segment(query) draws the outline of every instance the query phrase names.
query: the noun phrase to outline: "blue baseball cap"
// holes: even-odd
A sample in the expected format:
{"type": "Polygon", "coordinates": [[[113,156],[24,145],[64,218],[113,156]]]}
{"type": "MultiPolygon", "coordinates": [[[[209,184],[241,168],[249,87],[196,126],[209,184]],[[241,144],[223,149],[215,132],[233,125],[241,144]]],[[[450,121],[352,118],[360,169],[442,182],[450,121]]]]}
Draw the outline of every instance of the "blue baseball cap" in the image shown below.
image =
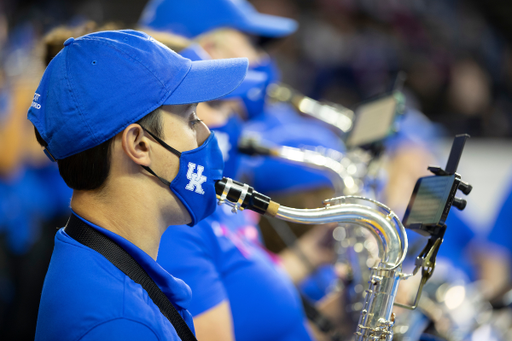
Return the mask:
{"type": "MultiPolygon", "coordinates": [[[[249,69],[244,80],[242,82],[235,90],[220,99],[228,99],[242,97],[246,97],[253,93],[259,93],[263,92],[266,87],[268,78],[266,74],[262,72],[254,71],[249,69]]],[[[198,43],[194,43],[179,52],[180,55],[193,61],[204,60],[208,60],[212,58],[208,54],[198,43]]]]}
{"type": "Polygon", "coordinates": [[[232,28],[250,34],[272,38],[284,37],[294,32],[299,27],[295,20],[287,18],[259,13],[249,2],[242,0],[150,0],[146,6],[139,21],[140,25],[157,30],[168,31],[190,38],[200,35],[214,29],[225,27],[232,28]]]}
{"type": "Polygon", "coordinates": [[[174,105],[194,103],[213,100],[223,96],[234,90],[244,79],[248,66],[248,59],[242,58],[198,61],[194,62],[182,57],[145,33],[131,30],[106,31],[89,34],[76,39],[70,38],[64,43],[64,47],[50,63],[45,71],[28,112],[28,117],[48,145],[45,151],[50,158],[62,159],[98,145],[113,137],[127,127],[163,105],[174,105]]]}

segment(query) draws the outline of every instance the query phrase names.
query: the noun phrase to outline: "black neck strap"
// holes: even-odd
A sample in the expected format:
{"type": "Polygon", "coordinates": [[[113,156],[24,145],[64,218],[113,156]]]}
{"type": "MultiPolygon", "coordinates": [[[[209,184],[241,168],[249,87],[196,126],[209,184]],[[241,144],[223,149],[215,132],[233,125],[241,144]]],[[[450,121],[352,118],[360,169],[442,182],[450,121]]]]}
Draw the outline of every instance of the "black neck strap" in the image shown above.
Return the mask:
{"type": "Polygon", "coordinates": [[[168,186],[172,183],[159,176],[149,167],[145,166],[140,166],[151,174],[158,178],[164,185],[168,186]]]}
{"type": "Polygon", "coordinates": [[[165,148],[174,154],[179,157],[181,157],[181,152],[180,152],[166,143],[161,139],[141,125],[142,129],[146,132],[151,136],[159,143],[165,148]]]}
{"type": "MultiPolygon", "coordinates": [[[[167,144],[162,140],[154,134],[147,130],[144,126],[140,125],[144,131],[148,133],[151,136],[165,148],[174,154],[179,157],[181,157],[181,152],[180,152],[167,144]]],[[[149,173],[153,175],[161,181],[164,185],[168,186],[172,183],[163,178],[157,175],[151,168],[146,166],[142,166],[142,168],[149,172],[149,173]]]]}
{"type": "Polygon", "coordinates": [[[153,280],[135,259],[120,246],[111,239],[97,230],[90,226],[74,214],[72,214],[65,228],[65,232],[71,237],[80,243],[96,251],[102,255],[115,266],[134,281],[142,286],[154,303],[160,310],[163,315],[170,321],[182,341],[198,341],[182,317],[168,298],[153,280]]]}

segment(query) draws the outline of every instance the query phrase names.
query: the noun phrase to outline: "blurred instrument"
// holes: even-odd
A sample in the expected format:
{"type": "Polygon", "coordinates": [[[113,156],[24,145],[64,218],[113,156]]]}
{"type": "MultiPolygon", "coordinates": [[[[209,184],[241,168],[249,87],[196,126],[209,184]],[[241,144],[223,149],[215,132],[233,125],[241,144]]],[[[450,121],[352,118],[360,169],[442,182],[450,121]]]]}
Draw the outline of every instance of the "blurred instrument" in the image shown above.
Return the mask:
{"type": "Polygon", "coordinates": [[[271,100],[289,103],[297,110],[301,113],[315,118],[328,124],[339,130],[339,132],[343,134],[348,132],[352,129],[354,117],[354,112],[350,109],[338,104],[321,102],[308,97],[300,93],[287,85],[280,83],[272,83],[267,88],[267,95],[271,100]]]}
{"type": "Polygon", "coordinates": [[[405,97],[400,91],[398,86],[390,93],[371,99],[360,104],[353,110],[338,104],[315,100],[300,93],[289,86],[279,83],[272,83],[267,88],[267,94],[270,99],[275,101],[289,103],[299,112],[303,114],[319,120],[334,128],[342,138],[349,149],[361,147],[367,147],[382,141],[394,131],[396,131],[395,121],[396,117],[404,113],[405,109],[405,97]]]}
{"type": "Polygon", "coordinates": [[[313,150],[309,149],[284,146],[277,146],[263,143],[256,138],[250,137],[243,137],[239,140],[238,149],[241,153],[252,156],[268,156],[287,161],[291,163],[303,165],[307,167],[323,170],[328,172],[331,181],[336,195],[353,195],[361,193],[363,186],[363,178],[365,177],[367,164],[370,161],[368,156],[361,153],[354,153],[349,157],[338,151],[331,149],[322,147],[318,147],[313,150]]]}
{"type": "MultiPolygon", "coordinates": [[[[368,178],[368,166],[372,158],[370,154],[362,150],[357,149],[344,154],[338,151],[322,147],[318,147],[314,150],[284,146],[275,146],[267,145],[251,137],[241,137],[238,147],[240,152],[253,156],[267,156],[307,167],[327,171],[335,192],[335,196],[346,195],[361,195],[364,190],[363,185],[377,180],[368,178]]],[[[348,272],[341,284],[344,288],[342,301],[344,305],[342,309],[347,315],[343,320],[343,334],[352,333],[358,321],[360,312],[363,308],[362,302],[364,293],[370,274],[369,267],[374,264],[371,259],[377,247],[367,231],[356,225],[345,224],[337,226],[335,236],[343,235],[343,239],[336,242],[337,264],[346,264],[348,272]]],[[[296,238],[291,228],[284,222],[273,219],[268,219],[270,225],[288,247],[292,247],[296,238]]],[[[306,309],[307,317],[315,321],[321,313],[309,314],[313,309],[306,309]]]]}

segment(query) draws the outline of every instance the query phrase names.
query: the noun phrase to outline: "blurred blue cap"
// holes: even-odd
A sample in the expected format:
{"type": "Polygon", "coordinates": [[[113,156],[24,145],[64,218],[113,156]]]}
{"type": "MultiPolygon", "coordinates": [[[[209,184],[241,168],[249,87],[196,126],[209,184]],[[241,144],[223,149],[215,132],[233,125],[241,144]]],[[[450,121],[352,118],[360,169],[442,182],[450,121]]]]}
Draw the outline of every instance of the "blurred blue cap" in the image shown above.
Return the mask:
{"type": "Polygon", "coordinates": [[[221,60],[211,60],[194,62],[182,57],[144,33],[130,30],[97,32],[75,39],[70,37],[64,44],[64,48],[51,62],[45,71],[28,112],[28,118],[32,122],[48,145],[46,151],[50,158],[62,159],[101,144],[114,136],[130,124],[136,122],[162,105],[173,105],[194,103],[212,100],[221,97],[234,90],[244,79],[248,66],[248,60],[244,58],[221,60]]]}
{"type": "Polygon", "coordinates": [[[194,37],[214,29],[225,27],[233,28],[242,32],[259,36],[274,38],[283,37],[293,33],[297,28],[297,22],[292,19],[259,13],[250,3],[245,0],[150,0],[146,6],[139,21],[140,25],[157,30],[168,31],[190,38],[194,37]]]}
{"type": "MultiPolygon", "coordinates": [[[[260,157],[256,158],[245,158],[242,164],[242,173],[250,179],[255,189],[263,193],[286,193],[326,187],[333,188],[333,178],[334,174],[327,170],[321,170],[302,164],[296,164],[292,162],[272,157],[260,157]]],[[[243,132],[245,136],[257,136],[263,141],[272,143],[276,145],[314,150],[319,147],[334,150],[340,152],[344,150],[344,145],[336,134],[324,127],[307,120],[301,120],[300,118],[291,123],[280,125],[267,129],[258,122],[257,130],[252,130],[250,123],[243,132]]]]}
{"type": "MultiPolygon", "coordinates": [[[[227,99],[239,97],[246,97],[250,94],[255,93],[259,93],[263,92],[266,86],[268,77],[265,73],[256,71],[249,69],[244,80],[242,82],[236,89],[227,95],[222,97],[221,99],[227,99]]],[[[198,44],[192,44],[179,52],[180,55],[193,61],[206,60],[212,59],[211,58],[208,53],[198,44]]]]}

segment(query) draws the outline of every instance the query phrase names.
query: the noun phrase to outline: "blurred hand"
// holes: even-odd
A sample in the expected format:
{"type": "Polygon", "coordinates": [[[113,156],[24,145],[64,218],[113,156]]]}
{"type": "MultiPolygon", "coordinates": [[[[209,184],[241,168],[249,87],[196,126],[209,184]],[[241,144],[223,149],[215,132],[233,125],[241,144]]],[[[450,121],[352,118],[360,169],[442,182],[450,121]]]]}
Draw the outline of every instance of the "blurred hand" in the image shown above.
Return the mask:
{"type": "Polygon", "coordinates": [[[389,175],[388,183],[384,191],[384,198],[382,202],[392,208],[394,212],[402,217],[408,204],[416,182],[420,177],[432,175],[427,169],[429,164],[436,164],[434,156],[429,151],[422,147],[415,145],[401,147],[389,161],[386,168],[389,175]]]}
{"type": "Polygon", "coordinates": [[[298,240],[295,247],[297,247],[299,251],[303,253],[310,264],[314,268],[327,263],[334,263],[336,255],[333,248],[334,244],[333,231],[337,225],[335,222],[330,224],[324,224],[315,226],[298,240]]]}
{"type": "Polygon", "coordinates": [[[294,283],[298,283],[306,277],[320,265],[329,263],[333,263],[336,258],[336,254],[333,249],[334,240],[332,235],[333,231],[337,224],[326,224],[318,225],[314,227],[300,238],[292,248],[287,248],[280,253],[282,264],[294,283]]]}

